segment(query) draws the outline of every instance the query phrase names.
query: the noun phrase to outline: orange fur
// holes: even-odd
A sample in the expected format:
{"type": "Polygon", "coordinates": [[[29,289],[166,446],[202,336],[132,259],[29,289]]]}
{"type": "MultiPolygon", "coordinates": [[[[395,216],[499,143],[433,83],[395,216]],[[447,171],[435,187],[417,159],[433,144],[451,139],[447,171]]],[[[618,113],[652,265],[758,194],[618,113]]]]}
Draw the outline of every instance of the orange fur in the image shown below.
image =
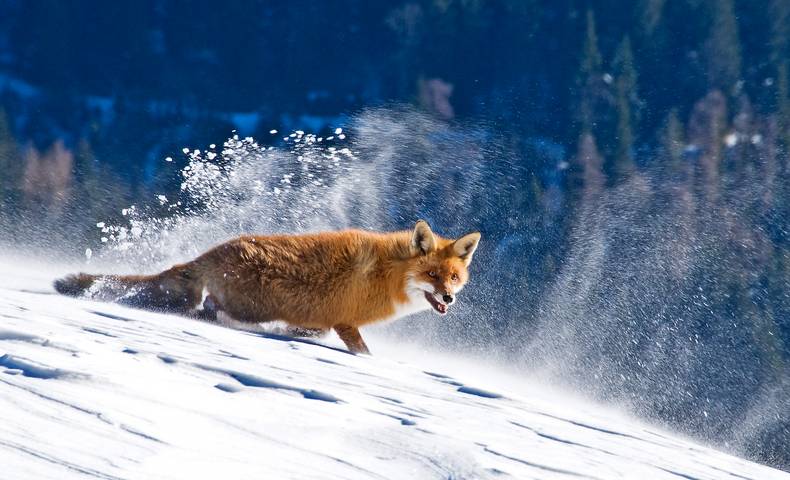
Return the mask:
{"type": "Polygon", "coordinates": [[[359,333],[359,327],[406,313],[433,307],[428,295],[438,304],[445,304],[439,298],[451,298],[468,280],[467,268],[480,237],[478,233],[469,234],[456,241],[435,236],[426,223],[420,221],[412,232],[379,233],[355,230],[298,235],[242,236],[215,247],[193,260],[152,276],[77,275],[56,281],[55,288],[63,294],[78,295],[90,289],[118,296],[117,301],[144,308],[182,313],[194,312],[200,303],[205,289],[209,294],[205,310],[222,310],[235,319],[244,322],[284,321],[296,329],[313,330],[335,330],[351,351],[369,353],[359,333]]]}

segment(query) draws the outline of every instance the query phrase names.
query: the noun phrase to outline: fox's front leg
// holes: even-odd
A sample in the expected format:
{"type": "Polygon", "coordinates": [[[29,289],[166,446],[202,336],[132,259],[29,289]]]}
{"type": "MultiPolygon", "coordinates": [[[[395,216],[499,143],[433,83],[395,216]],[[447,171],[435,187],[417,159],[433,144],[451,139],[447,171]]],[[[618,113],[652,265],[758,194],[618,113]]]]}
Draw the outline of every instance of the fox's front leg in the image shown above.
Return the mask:
{"type": "Polygon", "coordinates": [[[333,327],[341,340],[343,340],[350,352],[355,353],[360,353],[370,355],[370,351],[362,338],[358,328],[347,325],[341,324],[333,327]]]}

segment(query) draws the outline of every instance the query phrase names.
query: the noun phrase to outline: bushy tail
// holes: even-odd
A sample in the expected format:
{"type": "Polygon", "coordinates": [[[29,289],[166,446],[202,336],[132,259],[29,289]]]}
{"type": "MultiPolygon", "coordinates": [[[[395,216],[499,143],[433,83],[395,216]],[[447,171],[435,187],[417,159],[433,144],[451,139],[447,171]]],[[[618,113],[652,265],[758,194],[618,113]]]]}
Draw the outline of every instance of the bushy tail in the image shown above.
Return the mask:
{"type": "Polygon", "coordinates": [[[85,293],[99,276],[82,273],[70,275],[63,278],[57,279],[52,283],[56,291],[64,295],[73,296],[79,296],[85,293]]]}
{"type": "Polygon", "coordinates": [[[139,308],[160,311],[184,313],[194,308],[202,298],[203,283],[193,272],[190,264],[178,265],[158,274],[152,275],[96,275],[81,273],[70,275],[54,281],[53,285],[56,291],[62,294],[72,296],[86,296],[97,300],[112,301],[139,308]]]}

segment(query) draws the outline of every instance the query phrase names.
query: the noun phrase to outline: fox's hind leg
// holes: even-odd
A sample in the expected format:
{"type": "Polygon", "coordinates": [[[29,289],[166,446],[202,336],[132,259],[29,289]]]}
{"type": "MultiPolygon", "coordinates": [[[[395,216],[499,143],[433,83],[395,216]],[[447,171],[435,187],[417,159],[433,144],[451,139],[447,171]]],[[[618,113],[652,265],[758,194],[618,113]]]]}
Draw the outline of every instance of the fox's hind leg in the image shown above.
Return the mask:
{"type": "Polygon", "coordinates": [[[205,298],[202,304],[202,309],[195,310],[194,317],[206,321],[213,322],[217,322],[218,318],[218,314],[222,309],[217,298],[213,294],[208,294],[205,298]]]}
{"type": "Polygon", "coordinates": [[[289,325],[285,330],[286,334],[290,336],[296,337],[317,338],[323,337],[324,335],[328,334],[329,330],[321,328],[310,328],[294,326],[289,325]]]}

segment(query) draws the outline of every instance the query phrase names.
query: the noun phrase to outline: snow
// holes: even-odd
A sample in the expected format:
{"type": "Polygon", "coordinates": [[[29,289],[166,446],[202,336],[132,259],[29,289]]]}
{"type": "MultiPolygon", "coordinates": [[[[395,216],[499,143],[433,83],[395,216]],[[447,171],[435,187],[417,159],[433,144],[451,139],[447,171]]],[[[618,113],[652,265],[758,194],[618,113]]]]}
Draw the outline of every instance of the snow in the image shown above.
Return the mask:
{"type": "Polygon", "coordinates": [[[315,342],[227,328],[194,320],[55,295],[50,286],[51,279],[67,271],[0,259],[0,442],[0,477],[19,480],[47,478],[156,479],[210,478],[445,479],[526,478],[790,479],[790,475],[722,453],[515,375],[481,361],[432,352],[395,341],[373,329],[364,332],[374,357],[350,355],[335,337],[315,342]]]}

